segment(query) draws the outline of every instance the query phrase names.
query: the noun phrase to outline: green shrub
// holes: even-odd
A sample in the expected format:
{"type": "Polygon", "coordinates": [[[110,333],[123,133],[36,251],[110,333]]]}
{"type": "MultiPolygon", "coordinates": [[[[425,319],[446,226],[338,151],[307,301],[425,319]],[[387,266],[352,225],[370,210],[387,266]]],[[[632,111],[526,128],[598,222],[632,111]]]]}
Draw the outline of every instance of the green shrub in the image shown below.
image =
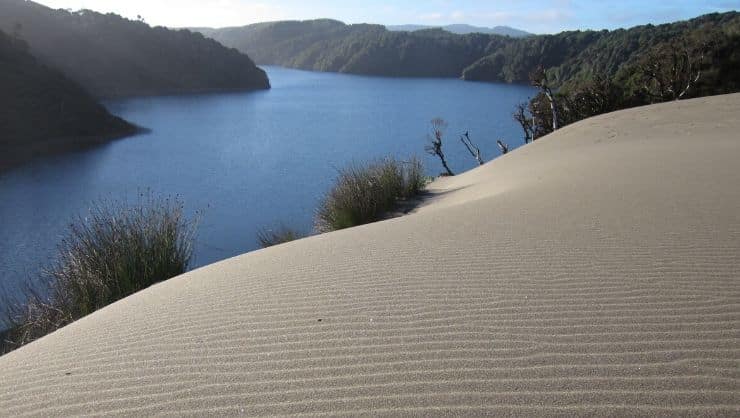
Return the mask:
{"type": "Polygon", "coordinates": [[[425,174],[423,164],[418,158],[412,157],[409,162],[403,162],[405,168],[403,172],[404,174],[405,191],[402,197],[406,198],[415,196],[421,193],[425,188],[429,181],[429,179],[425,174]]]}
{"type": "Polygon", "coordinates": [[[259,243],[262,248],[265,248],[289,242],[302,238],[306,235],[282,225],[275,229],[263,229],[257,232],[257,238],[259,243]]]}
{"type": "Polygon", "coordinates": [[[188,270],[192,256],[195,223],[186,220],[179,199],[156,198],[144,193],[135,206],[119,202],[100,202],[93,207],[88,215],[72,224],[66,237],[59,246],[59,254],[56,263],[42,275],[44,292],[28,290],[20,303],[8,304],[5,314],[10,329],[6,336],[6,350],[26,344],[116,301],[156,283],[181,274],[188,270]]]}
{"type": "Polygon", "coordinates": [[[352,165],[340,171],[335,184],[322,201],[317,212],[315,226],[317,231],[321,233],[347,228],[376,221],[395,208],[398,200],[408,198],[418,194],[422,191],[426,183],[422,164],[419,160],[414,158],[409,162],[403,162],[388,158],[365,165],[352,165]]]}

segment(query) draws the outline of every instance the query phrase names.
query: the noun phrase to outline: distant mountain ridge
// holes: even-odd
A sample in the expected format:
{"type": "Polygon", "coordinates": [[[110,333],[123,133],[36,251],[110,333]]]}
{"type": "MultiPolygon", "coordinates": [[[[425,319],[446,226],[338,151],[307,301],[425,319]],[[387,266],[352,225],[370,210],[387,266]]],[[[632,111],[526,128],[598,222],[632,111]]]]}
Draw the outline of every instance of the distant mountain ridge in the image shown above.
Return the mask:
{"type": "Polygon", "coordinates": [[[249,57],[235,50],[227,48],[201,35],[185,30],[174,31],[161,27],[153,28],[142,22],[129,20],[114,14],[102,14],[88,10],[73,12],[52,9],[30,1],[20,0],[0,0],[0,29],[10,33],[16,33],[30,44],[31,53],[44,62],[60,70],[97,97],[104,97],[270,88],[267,76],[249,57]]]}
{"type": "Polygon", "coordinates": [[[441,29],[451,33],[463,35],[474,33],[491,34],[514,37],[524,37],[531,36],[534,35],[528,32],[507,26],[483,27],[476,26],[465,24],[455,24],[439,26],[418,25],[412,24],[408,24],[406,25],[386,25],[386,28],[391,31],[405,31],[410,32],[429,29],[441,29]]]}
{"type": "MultiPolygon", "coordinates": [[[[535,35],[517,38],[492,34],[474,33],[459,35],[438,28],[412,31],[391,31],[382,25],[355,24],[349,25],[329,19],[269,22],[230,28],[201,30],[207,36],[250,55],[260,64],[275,65],[308,70],[384,76],[431,77],[453,77],[473,81],[489,81],[515,83],[528,83],[530,73],[540,65],[547,69],[553,87],[569,82],[592,78],[594,74],[610,77],[633,64],[640,56],[672,39],[711,38],[712,71],[702,77],[715,87],[734,86],[740,82],[740,72],[735,70],[740,64],[740,12],[710,14],[669,24],[639,26],[627,29],[592,31],[572,31],[549,35],[535,35]]],[[[727,91],[734,91],[734,87],[727,87],[727,91]]]]}
{"type": "Polygon", "coordinates": [[[235,48],[250,55],[258,64],[277,65],[308,70],[396,76],[459,77],[465,67],[487,53],[493,36],[496,42],[507,42],[514,38],[481,34],[455,35],[440,29],[432,29],[409,32],[390,31],[383,25],[361,24],[348,25],[332,19],[315,19],[317,20],[267,22],[238,27],[215,29],[199,29],[202,33],[229,47],[235,48]]]}

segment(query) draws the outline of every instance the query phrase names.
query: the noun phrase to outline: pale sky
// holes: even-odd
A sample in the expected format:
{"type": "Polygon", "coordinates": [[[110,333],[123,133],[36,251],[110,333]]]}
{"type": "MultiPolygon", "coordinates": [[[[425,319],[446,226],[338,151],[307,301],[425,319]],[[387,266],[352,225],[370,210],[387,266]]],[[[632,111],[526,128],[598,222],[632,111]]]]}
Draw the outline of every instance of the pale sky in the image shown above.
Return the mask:
{"type": "Polygon", "coordinates": [[[75,10],[86,8],[101,12],[112,12],[131,18],[141,15],[149,24],[173,27],[196,26],[220,27],[245,25],[258,22],[291,19],[331,18],[350,23],[408,24],[441,25],[455,23],[464,23],[482,26],[506,25],[536,33],[550,33],[578,29],[611,29],[649,23],[662,23],[691,18],[702,14],[740,9],[740,0],[622,0],[616,1],[568,0],[397,0],[202,0],[35,0],[52,8],[66,8],[75,10]]]}

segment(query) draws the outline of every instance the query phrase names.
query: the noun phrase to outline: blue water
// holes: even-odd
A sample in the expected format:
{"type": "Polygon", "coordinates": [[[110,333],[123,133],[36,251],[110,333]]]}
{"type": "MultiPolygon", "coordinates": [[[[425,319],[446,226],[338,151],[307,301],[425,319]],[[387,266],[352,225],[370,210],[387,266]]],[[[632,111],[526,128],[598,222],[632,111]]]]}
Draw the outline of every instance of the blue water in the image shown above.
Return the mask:
{"type": "Polygon", "coordinates": [[[440,116],[450,123],[445,148],[452,170],[461,171],[476,166],[457,136],[467,130],[482,150],[486,161],[499,155],[495,141],[501,137],[513,147],[521,145],[522,136],[511,116],[514,105],[534,94],[531,88],[524,86],[466,82],[452,79],[397,79],[308,72],[270,67],[266,68],[273,87],[270,91],[242,93],[136,98],[106,102],[110,111],[152,131],[89,150],[39,160],[0,175],[0,285],[11,294],[53,261],[56,247],[72,218],[85,212],[91,202],[101,198],[131,199],[141,191],[150,190],[158,194],[179,195],[190,212],[202,212],[196,248],[196,267],[256,249],[256,230],[282,223],[309,232],[318,202],[333,180],[339,167],[388,155],[405,158],[413,154],[422,157],[431,175],[443,171],[437,160],[423,152],[430,119],[440,116]]]}

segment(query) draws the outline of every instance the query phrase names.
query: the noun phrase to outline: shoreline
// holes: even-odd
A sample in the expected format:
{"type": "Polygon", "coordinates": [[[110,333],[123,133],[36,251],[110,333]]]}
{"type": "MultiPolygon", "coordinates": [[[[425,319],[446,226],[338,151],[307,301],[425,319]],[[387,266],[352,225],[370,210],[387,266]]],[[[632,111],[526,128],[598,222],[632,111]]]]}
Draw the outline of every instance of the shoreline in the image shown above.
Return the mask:
{"type": "Polygon", "coordinates": [[[127,99],[154,97],[160,97],[198,95],[216,94],[237,93],[244,93],[266,91],[273,89],[268,77],[266,87],[221,88],[178,89],[174,90],[144,91],[134,93],[116,94],[111,94],[93,95],[98,102],[127,99]]]}
{"type": "Polygon", "coordinates": [[[86,136],[80,137],[60,137],[48,139],[35,143],[28,147],[21,149],[14,149],[6,150],[5,154],[0,158],[0,176],[23,166],[41,158],[75,152],[83,151],[108,144],[114,141],[149,133],[150,129],[142,127],[129,123],[132,129],[127,129],[123,131],[101,135],[86,136]]]}

